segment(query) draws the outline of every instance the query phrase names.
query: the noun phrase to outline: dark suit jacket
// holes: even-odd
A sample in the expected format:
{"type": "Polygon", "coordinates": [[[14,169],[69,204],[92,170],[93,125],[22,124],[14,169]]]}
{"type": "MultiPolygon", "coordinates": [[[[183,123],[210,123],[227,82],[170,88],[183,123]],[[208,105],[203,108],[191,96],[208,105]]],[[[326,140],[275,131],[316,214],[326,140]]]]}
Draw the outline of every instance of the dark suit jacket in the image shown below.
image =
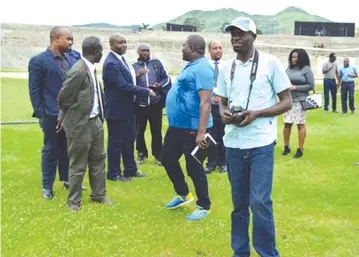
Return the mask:
{"type": "MultiPolygon", "coordinates": [[[[58,116],[59,110],[57,102],[57,97],[60,90],[62,86],[64,79],[60,69],[58,66],[52,53],[48,48],[47,50],[31,58],[28,66],[29,76],[28,84],[29,86],[29,92],[32,105],[34,110],[33,117],[58,116]]],[[[70,57],[65,52],[64,55],[71,67],[73,63],[70,57]]]]}
{"type": "Polygon", "coordinates": [[[105,102],[104,106],[105,112],[105,118],[113,120],[131,120],[135,119],[135,109],[134,96],[141,97],[149,97],[149,88],[142,88],[134,85],[133,79],[131,74],[122,62],[111,52],[110,52],[105,61],[103,67],[104,94],[105,102]]]}
{"type": "MultiPolygon", "coordinates": [[[[84,130],[88,123],[90,115],[92,111],[94,103],[94,91],[95,83],[92,78],[90,71],[85,62],[81,59],[69,70],[66,79],[58,96],[58,103],[61,111],[59,116],[59,120],[62,120],[62,124],[68,138],[78,137],[84,130]]],[[[102,90],[100,85],[100,91],[101,101],[103,104],[102,90]]],[[[100,110],[100,117],[102,121],[103,119],[102,115],[100,110]]]]}

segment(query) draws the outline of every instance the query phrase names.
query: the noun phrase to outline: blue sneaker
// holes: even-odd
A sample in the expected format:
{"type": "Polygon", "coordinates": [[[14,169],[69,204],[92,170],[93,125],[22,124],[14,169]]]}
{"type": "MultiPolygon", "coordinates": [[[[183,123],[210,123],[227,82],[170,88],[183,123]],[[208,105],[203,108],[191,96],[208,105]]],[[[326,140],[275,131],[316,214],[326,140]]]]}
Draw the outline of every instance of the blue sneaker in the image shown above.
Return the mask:
{"type": "Polygon", "coordinates": [[[197,206],[197,209],[189,215],[187,216],[187,220],[191,220],[192,221],[196,220],[200,220],[208,216],[210,211],[211,210],[206,210],[199,206],[197,206]]]}
{"type": "Polygon", "coordinates": [[[174,209],[186,204],[187,204],[193,201],[194,199],[191,193],[190,193],[186,196],[182,196],[178,195],[169,202],[165,207],[167,209],[174,209]]]}

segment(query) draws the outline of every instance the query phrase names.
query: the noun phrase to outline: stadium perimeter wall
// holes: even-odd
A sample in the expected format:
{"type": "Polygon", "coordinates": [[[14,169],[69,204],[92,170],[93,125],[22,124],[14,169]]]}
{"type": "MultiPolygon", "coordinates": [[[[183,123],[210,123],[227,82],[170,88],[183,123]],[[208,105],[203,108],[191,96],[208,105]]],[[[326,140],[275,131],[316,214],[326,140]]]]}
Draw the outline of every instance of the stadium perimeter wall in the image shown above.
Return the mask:
{"type": "MultiPolygon", "coordinates": [[[[182,58],[181,50],[184,39],[192,33],[188,32],[146,31],[134,34],[132,31],[110,29],[76,28],[70,27],[74,37],[74,44],[73,48],[81,52],[81,44],[84,38],[88,36],[98,36],[104,43],[104,53],[103,62],[110,49],[108,40],[110,36],[116,33],[122,33],[127,39],[128,47],[126,58],[131,63],[135,62],[137,58],[136,48],[139,43],[145,42],[151,44],[151,54],[153,58],[159,58],[165,65],[167,69],[172,75],[176,75],[185,64],[182,58]]],[[[359,65],[359,38],[317,37],[313,37],[286,35],[259,35],[256,41],[256,46],[259,50],[271,53],[277,56],[286,67],[289,52],[294,48],[300,47],[306,49],[310,55],[312,66],[316,79],[322,79],[321,69],[323,64],[328,58],[329,53],[333,51],[337,54],[340,66],[344,57],[349,57],[352,64],[359,65]],[[317,48],[313,48],[313,44],[323,42],[325,49],[317,48]]],[[[11,69],[27,69],[28,62],[31,57],[43,51],[49,45],[49,32],[53,26],[49,26],[3,23],[1,26],[1,67],[11,69]]],[[[225,49],[223,60],[231,58],[233,54],[230,42],[230,35],[221,33],[199,33],[204,37],[207,43],[211,40],[217,39],[222,41],[225,49]]],[[[102,68],[102,62],[97,67],[102,68]]]]}

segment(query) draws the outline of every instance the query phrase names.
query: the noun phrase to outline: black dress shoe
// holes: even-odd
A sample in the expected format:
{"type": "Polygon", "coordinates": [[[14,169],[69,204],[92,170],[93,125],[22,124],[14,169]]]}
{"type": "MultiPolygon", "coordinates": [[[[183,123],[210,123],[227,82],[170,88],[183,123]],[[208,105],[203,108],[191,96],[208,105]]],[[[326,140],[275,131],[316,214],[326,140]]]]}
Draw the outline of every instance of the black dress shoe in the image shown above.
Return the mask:
{"type": "Polygon", "coordinates": [[[126,176],[125,175],[126,178],[131,177],[139,178],[143,177],[147,177],[149,175],[142,173],[141,173],[137,171],[134,175],[126,176]]]}
{"type": "Polygon", "coordinates": [[[116,181],[120,180],[121,175],[119,175],[113,178],[109,177],[107,177],[107,180],[116,181]]]}
{"type": "Polygon", "coordinates": [[[118,181],[125,182],[131,182],[132,181],[130,177],[126,177],[121,175],[121,177],[120,175],[118,181]]]}
{"type": "Polygon", "coordinates": [[[125,182],[129,182],[132,180],[128,177],[126,177],[122,175],[119,175],[114,178],[111,178],[107,177],[108,180],[117,181],[125,182]]]}
{"type": "Polygon", "coordinates": [[[208,174],[212,173],[215,169],[215,167],[206,167],[205,172],[207,174],[208,174]]]}
{"type": "MultiPolygon", "coordinates": [[[[67,189],[65,190],[69,189],[69,182],[64,182],[64,189],[67,189]]],[[[82,190],[87,190],[87,188],[83,186],[81,186],[82,190]]]]}
{"type": "Polygon", "coordinates": [[[94,202],[105,204],[113,205],[115,203],[113,201],[106,197],[105,198],[99,201],[100,200],[95,200],[93,199],[94,202]]]}
{"type": "Polygon", "coordinates": [[[225,165],[221,165],[219,168],[220,172],[224,173],[227,172],[227,166],[225,165]]]}
{"type": "Polygon", "coordinates": [[[138,152],[137,155],[138,155],[138,159],[137,164],[142,164],[146,161],[148,157],[143,153],[138,152]]]}
{"type": "Polygon", "coordinates": [[[68,203],[68,207],[72,212],[76,212],[80,211],[80,206],[75,204],[72,204],[68,203]]]}
{"type": "Polygon", "coordinates": [[[162,164],[160,160],[161,159],[155,158],[155,161],[158,166],[162,166],[162,164]]]}
{"type": "Polygon", "coordinates": [[[48,200],[51,200],[53,197],[53,193],[51,189],[43,189],[43,197],[48,200]]]}

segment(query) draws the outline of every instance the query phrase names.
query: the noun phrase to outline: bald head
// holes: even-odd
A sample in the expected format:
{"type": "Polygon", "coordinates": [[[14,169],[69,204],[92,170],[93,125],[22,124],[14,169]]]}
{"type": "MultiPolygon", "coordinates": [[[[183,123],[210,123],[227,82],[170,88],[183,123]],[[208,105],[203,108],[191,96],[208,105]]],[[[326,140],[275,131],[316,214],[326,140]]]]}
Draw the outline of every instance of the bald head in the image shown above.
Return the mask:
{"type": "Polygon", "coordinates": [[[82,53],[85,58],[92,63],[96,63],[100,62],[101,58],[102,58],[103,48],[101,41],[99,38],[92,36],[86,38],[85,39],[82,44],[82,53]]]}
{"type": "Polygon", "coordinates": [[[203,37],[199,35],[190,35],[187,39],[187,44],[194,47],[194,51],[198,52],[199,54],[204,55],[205,51],[205,45],[206,45],[205,41],[203,37]]]}
{"type": "Polygon", "coordinates": [[[125,37],[121,34],[114,34],[116,35],[112,35],[109,40],[110,44],[110,46],[111,46],[117,42],[118,41],[124,40],[126,41],[125,37]]]}
{"type": "Polygon", "coordinates": [[[58,26],[54,27],[50,32],[50,42],[52,42],[57,39],[56,38],[60,37],[64,35],[70,36],[71,38],[71,34],[70,32],[67,28],[58,26]]]}
{"type": "Polygon", "coordinates": [[[145,43],[142,43],[137,46],[137,51],[139,52],[144,49],[149,50],[150,50],[150,46],[149,45],[145,43]]]}
{"type": "Polygon", "coordinates": [[[85,39],[82,44],[82,52],[84,56],[85,56],[89,55],[94,54],[95,51],[99,49],[102,49],[102,44],[99,38],[92,36],[86,38],[85,39]]]}
{"type": "Polygon", "coordinates": [[[50,31],[50,38],[51,46],[50,46],[52,51],[58,53],[62,53],[68,51],[69,47],[71,47],[72,43],[72,37],[70,32],[68,28],[57,26],[50,31]]]}
{"type": "Polygon", "coordinates": [[[139,57],[138,56],[139,61],[146,62],[150,59],[150,47],[149,45],[145,43],[142,43],[138,45],[137,50],[139,57]]]}
{"type": "Polygon", "coordinates": [[[70,31],[69,30],[70,34],[70,42],[69,46],[68,51],[71,52],[72,46],[74,42],[74,38],[72,32],[70,31]]]}
{"type": "Polygon", "coordinates": [[[211,40],[210,42],[209,40],[208,47],[209,52],[213,46],[214,47],[218,45],[219,45],[223,47],[222,43],[220,42],[222,41],[216,40],[211,40]]]}
{"type": "Polygon", "coordinates": [[[347,58],[344,58],[344,66],[347,67],[349,66],[349,58],[345,57],[347,58]]]}
{"type": "Polygon", "coordinates": [[[183,60],[191,62],[195,60],[204,56],[205,50],[205,42],[204,38],[198,35],[191,35],[186,38],[186,40],[183,45],[182,52],[182,56],[183,60]]]}
{"type": "Polygon", "coordinates": [[[212,60],[217,61],[221,59],[223,54],[223,47],[222,43],[218,40],[213,40],[209,42],[208,47],[210,55],[212,60]]]}
{"type": "Polygon", "coordinates": [[[127,43],[125,37],[121,34],[114,34],[116,35],[112,35],[109,40],[110,42],[110,44],[111,50],[115,52],[120,55],[125,54],[127,49],[127,43]]]}

